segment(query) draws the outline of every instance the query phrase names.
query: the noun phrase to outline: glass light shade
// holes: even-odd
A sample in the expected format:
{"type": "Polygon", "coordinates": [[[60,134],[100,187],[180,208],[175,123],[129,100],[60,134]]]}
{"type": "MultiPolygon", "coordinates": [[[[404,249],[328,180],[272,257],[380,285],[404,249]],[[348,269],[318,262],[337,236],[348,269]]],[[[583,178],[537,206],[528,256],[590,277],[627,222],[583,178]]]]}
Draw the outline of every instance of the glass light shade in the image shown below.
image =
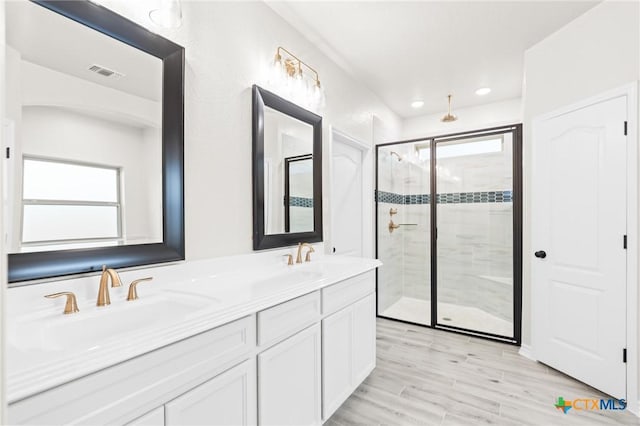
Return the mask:
{"type": "Polygon", "coordinates": [[[152,22],[161,27],[169,29],[174,29],[180,27],[182,22],[182,12],[180,0],[162,0],[159,8],[150,11],[149,16],[152,22]]]}

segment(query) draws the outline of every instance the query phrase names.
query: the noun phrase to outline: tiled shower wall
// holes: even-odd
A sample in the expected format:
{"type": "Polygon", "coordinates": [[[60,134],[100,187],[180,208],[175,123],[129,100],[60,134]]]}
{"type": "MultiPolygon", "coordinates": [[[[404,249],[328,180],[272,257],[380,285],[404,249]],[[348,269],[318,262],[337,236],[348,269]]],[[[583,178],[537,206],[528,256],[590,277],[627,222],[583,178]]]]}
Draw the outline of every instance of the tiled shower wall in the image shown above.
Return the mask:
{"type": "MultiPolygon", "coordinates": [[[[377,242],[378,258],[383,262],[383,266],[378,269],[378,312],[381,313],[400,299],[403,294],[403,249],[402,236],[400,232],[389,233],[387,227],[389,220],[389,209],[398,209],[399,214],[394,215],[394,222],[399,223],[403,214],[401,197],[385,198],[386,202],[377,203],[378,213],[378,238],[377,242]]],[[[403,165],[396,158],[391,156],[388,150],[380,149],[378,156],[378,185],[379,191],[395,194],[401,194],[403,186],[403,165]]]]}

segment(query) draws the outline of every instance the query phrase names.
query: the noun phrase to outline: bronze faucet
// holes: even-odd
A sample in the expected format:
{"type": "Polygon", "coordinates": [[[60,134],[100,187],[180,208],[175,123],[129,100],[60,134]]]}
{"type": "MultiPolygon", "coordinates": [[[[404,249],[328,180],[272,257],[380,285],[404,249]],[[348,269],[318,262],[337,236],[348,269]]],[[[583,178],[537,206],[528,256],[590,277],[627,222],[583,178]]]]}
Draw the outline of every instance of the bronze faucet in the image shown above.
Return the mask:
{"type": "Polygon", "coordinates": [[[102,268],[102,275],[101,275],[97,301],[96,306],[105,306],[110,304],[110,298],[108,284],[110,278],[111,280],[111,287],[120,287],[122,284],[119,276],[117,272],[113,269],[107,269],[105,264],[102,268]]]}
{"type": "Polygon", "coordinates": [[[314,252],[314,250],[312,246],[308,243],[299,243],[298,246],[297,254],[296,259],[296,263],[302,263],[301,252],[302,252],[302,248],[305,246],[309,247],[309,249],[306,254],[305,258],[305,262],[310,262],[311,260],[310,254],[314,252]]]}
{"type": "Polygon", "coordinates": [[[63,312],[66,316],[66,314],[71,314],[79,312],[76,299],[75,294],[71,292],[61,292],[52,294],[45,295],[46,298],[55,298],[63,296],[67,296],[65,307],[63,312]]]}

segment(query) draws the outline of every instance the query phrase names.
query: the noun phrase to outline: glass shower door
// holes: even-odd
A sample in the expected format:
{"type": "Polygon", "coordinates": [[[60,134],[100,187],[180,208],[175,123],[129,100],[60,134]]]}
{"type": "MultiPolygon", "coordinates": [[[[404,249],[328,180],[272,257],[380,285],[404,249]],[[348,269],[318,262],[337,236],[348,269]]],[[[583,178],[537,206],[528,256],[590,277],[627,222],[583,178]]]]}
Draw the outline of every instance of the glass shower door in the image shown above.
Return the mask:
{"type": "Polygon", "coordinates": [[[437,201],[436,207],[437,237],[437,291],[436,322],[437,326],[476,332],[513,339],[514,335],[514,315],[513,214],[513,132],[452,139],[436,140],[436,179],[437,201]]]}

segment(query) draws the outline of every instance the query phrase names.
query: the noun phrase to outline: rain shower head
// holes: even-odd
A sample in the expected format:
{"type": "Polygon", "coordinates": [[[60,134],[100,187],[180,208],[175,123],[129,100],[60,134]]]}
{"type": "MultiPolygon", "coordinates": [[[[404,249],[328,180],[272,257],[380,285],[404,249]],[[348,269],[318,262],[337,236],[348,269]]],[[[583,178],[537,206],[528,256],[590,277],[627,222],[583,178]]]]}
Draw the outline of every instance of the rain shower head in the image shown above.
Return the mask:
{"type": "Polygon", "coordinates": [[[397,158],[400,163],[403,160],[401,155],[394,151],[391,151],[390,155],[393,156],[394,154],[397,158]]]}

